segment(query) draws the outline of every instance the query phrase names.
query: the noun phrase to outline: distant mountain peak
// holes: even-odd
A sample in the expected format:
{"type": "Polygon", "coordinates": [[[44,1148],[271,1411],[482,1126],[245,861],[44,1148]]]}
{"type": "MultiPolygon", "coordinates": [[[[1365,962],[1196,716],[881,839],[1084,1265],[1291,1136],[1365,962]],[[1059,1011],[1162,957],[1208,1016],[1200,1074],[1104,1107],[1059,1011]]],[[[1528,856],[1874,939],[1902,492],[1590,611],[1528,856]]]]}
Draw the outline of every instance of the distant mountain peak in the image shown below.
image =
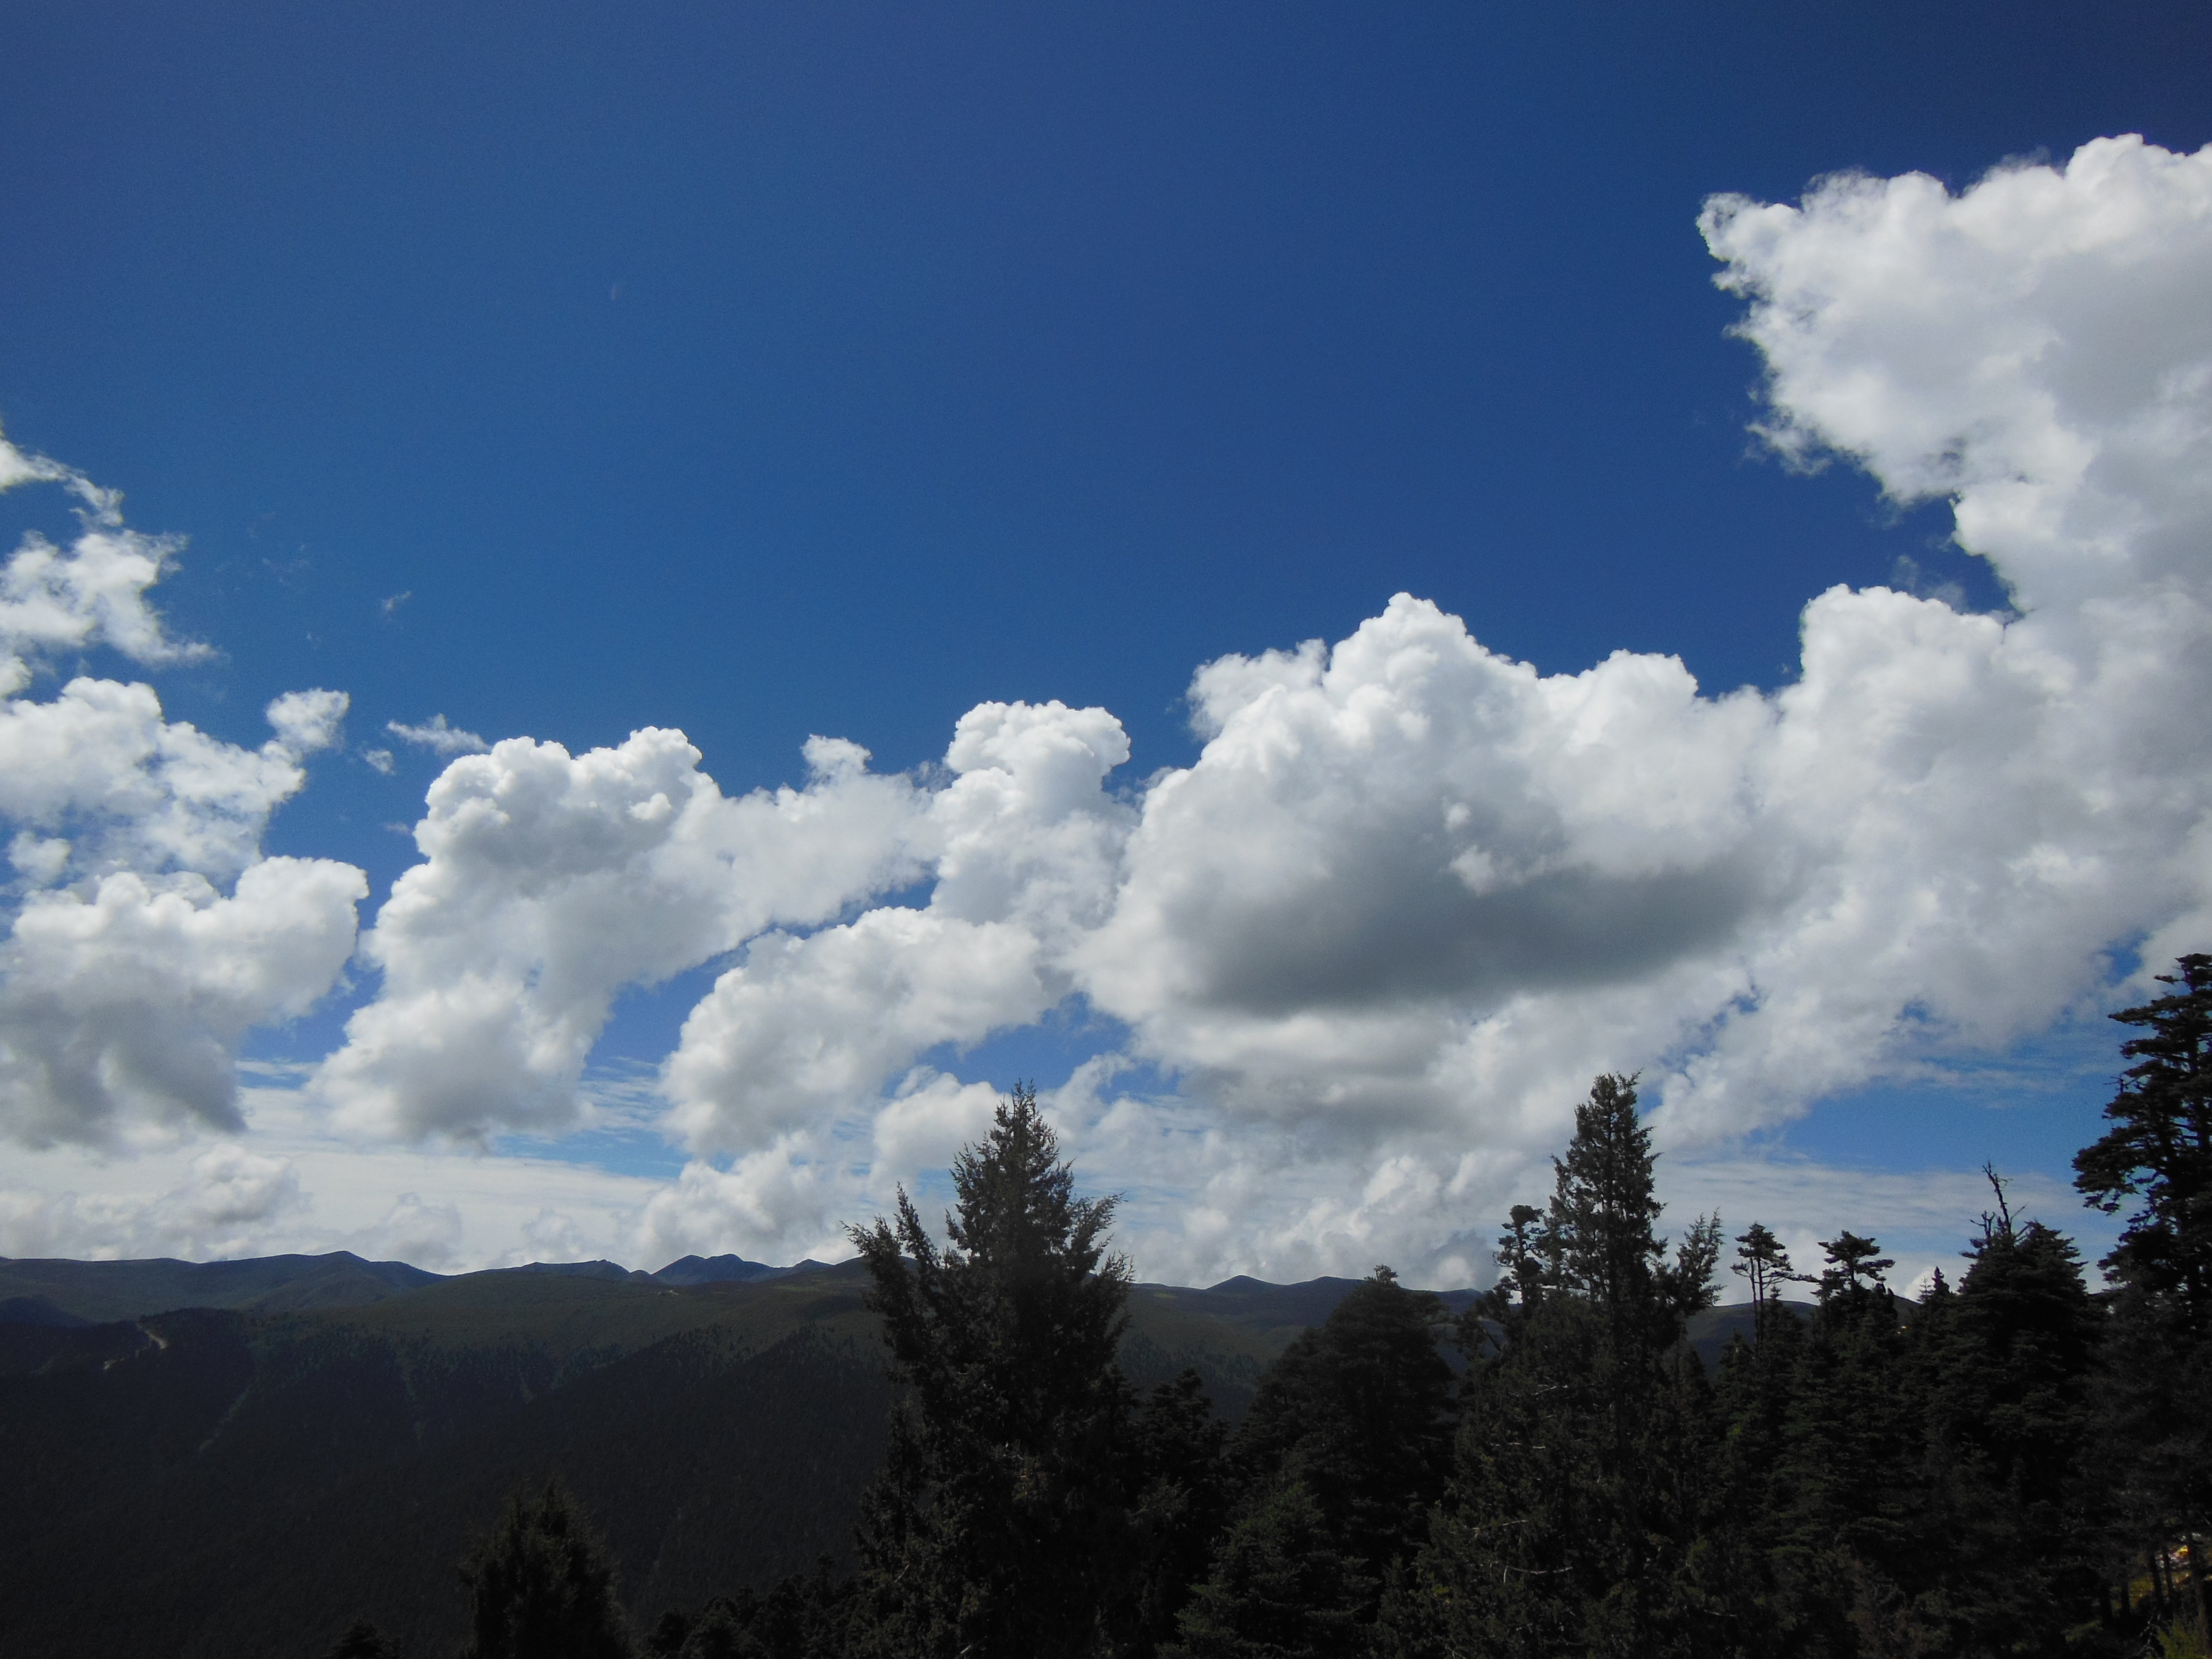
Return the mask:
{"type": "Polygon", "coordinates": [[[485,1271],[514,1274],[625,1280],[641,1280],[649,1279],[650,1275],[605,1259],[569,1262],[532,1262],[485,1271]]]}
{"type": "Polygon", "coordinates": [[[822,1264],[809,1261],[790,1267],[777,1267],[751,1261],[732,1253],[709,1258],[690,1255],[647,1276],[656,1282],[672,1285],[690,1285],[711,1283],[732,1282],[746,1283],[784,1277],[822,1264]]]}

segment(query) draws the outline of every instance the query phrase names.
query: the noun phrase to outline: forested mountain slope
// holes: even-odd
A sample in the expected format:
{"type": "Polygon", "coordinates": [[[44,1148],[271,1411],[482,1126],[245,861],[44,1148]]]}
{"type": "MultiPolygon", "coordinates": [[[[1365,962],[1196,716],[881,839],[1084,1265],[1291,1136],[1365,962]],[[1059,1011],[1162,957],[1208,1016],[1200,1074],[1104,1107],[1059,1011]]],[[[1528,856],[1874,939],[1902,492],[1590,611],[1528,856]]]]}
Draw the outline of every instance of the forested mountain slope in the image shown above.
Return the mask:
{"type": "MultiPolygon", "coordinates": [[[[449,1650],[461,1632],[453,1565],[511,1490],[561,1472],[606,1531],[635,1607],[691,1606],[740,1584],[762,1588],[826,1556],[845,1565],[860,1493],[881,1463],[888,1399],[875,1317],[863,1308],[858,1263],[793,1272],[726,1261],[675,1264],[689,1276],[735,1264],[757,1276],[677,1285],[603,1263],[440,1277],[343,1254],[228,1263],[0,1262],[0,1291],[88,1324],[0,1322],[0,1649],[14,1655],[289,1656],[363,1613],[417,1653],[449,1650]]],[[[1300,1331],[1322,1321],[1358,1281],[1330,1279],[1285,1286],[1237,1279],[1211,1289],[1136,1286],[1122,1364],[1140,1387],[1195,1368],[1221,1412],[1241,1417],[1266,1367],[1300,1331]]]]}

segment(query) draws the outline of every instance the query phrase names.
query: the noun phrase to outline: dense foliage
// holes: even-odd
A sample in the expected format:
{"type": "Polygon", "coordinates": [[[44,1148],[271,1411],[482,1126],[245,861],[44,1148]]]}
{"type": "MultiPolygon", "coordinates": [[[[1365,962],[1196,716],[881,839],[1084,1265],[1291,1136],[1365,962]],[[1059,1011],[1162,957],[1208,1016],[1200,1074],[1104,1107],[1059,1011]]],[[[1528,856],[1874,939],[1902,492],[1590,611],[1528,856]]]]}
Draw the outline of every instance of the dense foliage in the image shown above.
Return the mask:
{"type": "Polygon", "coordinates": [[[471,1601],[471,1638],[461,1659],[623,1659],[628,1650],[626,1622],[617,1595],[614,1570],[600,1539],[558,1480],[550,1482],[534,1502],[512,1497],[497,1526],[472,1550],[459,1573],[471,1601]]]}

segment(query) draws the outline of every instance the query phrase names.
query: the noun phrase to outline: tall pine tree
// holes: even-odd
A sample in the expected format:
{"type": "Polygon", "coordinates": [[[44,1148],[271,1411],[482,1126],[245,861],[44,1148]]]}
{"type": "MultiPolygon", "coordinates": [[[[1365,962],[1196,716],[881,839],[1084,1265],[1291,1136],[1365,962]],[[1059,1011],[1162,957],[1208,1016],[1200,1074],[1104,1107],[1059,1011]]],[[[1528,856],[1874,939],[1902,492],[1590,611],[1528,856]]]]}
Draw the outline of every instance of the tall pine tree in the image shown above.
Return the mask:
{"type": "Polygon", "coordinates": [[[1845,1230],[1820,1245],[1828,1261],[1817,1282],[1818,1305],[1807,1339],[1797,1353],[1777,1482],[1778,1512],[1770,1555],[1792,1645],[1808,1656],[1856,1655],[1872,1636],[1877,1650],[1911,1641],[1905,1582],[1924,1562],[1917,1553],[1923,1516],[1922,1437],[1911,1357],[1905,1347],[1902,1315],[1884,1277],[1894,1261],[1878,1255],[1878,1243],[1845,1230]]]}
{"type": "Polygon", "coordinates": [[[1115,1363],[1129,1282],[1127,1262],[1106,1250],[1115,1200],[1079,1197],[1031,1090],[1020,1086],[1000,1103],[988,1136],[962,1152],[951,1171],[957,1200],[946,1224],[951,1247],[940,1250],[902,1189],[895,1219],[851,1231],[872,1279],[868,1304],[882,1316],[893,1377],[908,1394],[894,1417],[886,1469],[869,1497],[860,1539],[866,1586],[883,1612],[878,1640],[887,1654],[1039,1659],[1091,1653],[1134,1613],[1136,1542],[1131,1514],[1141,1473],[1132,1466],[1133,1395],[1115,1363]]]}
{"type": "Polygon", "coordinates": [[[1555,1191],[1543,1221],[1516,1209],[1500,1247],[1501,1282],[1467,1330],[1469,1346],[1487,1349],[1473,1369],[1449,1492],[1413,1582],[1388,1604],[1391,1637],[1408,1652],[1480,1653],[1498,1659],[1688,1658],[1726,1650],[1691,1559],[1702,1510],[1705,1392],[1696,1360],[1681,1348],[1686,1316],[1711,1303],[1718,1221],[1699,1222],[1670,1263],[1653,1228],[1659,1215],[1649,1135],[1637,1112],[1633,1079],[1604,1075],[1577,1110],[1574,1139],[1555,1166],[1555,1191]]]}
{"type": "Polygon", "coordinates": [[[1445,1315],[1436,1297],[1405,1288],[1388,1267],[1379,1267],[1339,1303],[1324,1322],[1296,1338],[1270,1369],[1236,1438],[1233,1453],[1249,1481],[1263,1490],[1290,1478],[1311,1492],[1333,1543],[1352,1556],[1377,1583],[1390,1566],[1409,1554],[1425,1533],[1426,1509],[1442,1492],[1453,1434],[1452,1374],[1437,1345],[1445,1315]]]}
{"type": "Polygon", "coordinates": [[[1970,1264],[1956,1293],[1925,1297],[1910,1334],[1926,1369],[1925,1409],[1936,1534],[1922,1540],[1923,1555],[1941,1556],[1940,1593],[1928,1599],[1945,1623],[1948,1650],[1963,1655],[2057,1656],[2069,1651],[2069,1633],[2100,1616],[2100,1579],[2090,1556],[2095,1521],[2085,1467],[2091,1427],[2091,1386],[2103,1322],[2072,1242],[2033,1219],[2015,1223],[2001,1183],[1996,1201],[1968,1251],[1970,1264]]]}
{"type": "Polygon", "coordinates": [[[1737,1236],[1736,1261],[1730,1272],[1747,1279],[1752,1297],[1754,1340],[1764,1340],[1780,1320],[1795,1318],[1784,1304],[1789,1285],[1811,1282],[1811,1276],[1795,1273],[1788,1253],[1777,1236],[1763,1224],[1754,1221],[1744,1234],[1737,1236]]]}
{"type": "Polygon", "coordinates": [[[2106,1266],[2106,1273],[2144,1302],[2144,1312],[2190,1343],[2212,1336],[2212,955],[2181,957],[2176,975],[2158,976],[2173,993],[2112,1017],[2145,1032],[2123,1044],[2123,1055],[2136,1060],[2103,1115],[2113,1127],[2075,1158],[2078,1187],[2090,1203],[2112,1214],[2132,1200],[2139,1200],[2106,1266]]]}
{"type": "MultiPolygon", "coordinates": [[[[2110,1214],[2135,1203],[2116,1249],[2103,1261],[2112,1315],[2106,1378],[2104,1465],[2111,1476],[2111,1498],[2130,1539],[2130,1554],[2156,1553],[2185,1540],[2201,1559],[2212,1527],[2212,957],[2194,953],[2178,959],[2176,974],[2159,976],[2172,992],[2112,1018],[2142,1032],[2124,1044],[2122,1054],[2135,1061],[2104,1114],[2112,1128],[2075,1158],[2076,1184],[2088,1201],[2110,1214]]],[[[2198,1620],[2212,1627],[2212,1592],[2200,1576],[2196,1584],[2198,1620]]]]}

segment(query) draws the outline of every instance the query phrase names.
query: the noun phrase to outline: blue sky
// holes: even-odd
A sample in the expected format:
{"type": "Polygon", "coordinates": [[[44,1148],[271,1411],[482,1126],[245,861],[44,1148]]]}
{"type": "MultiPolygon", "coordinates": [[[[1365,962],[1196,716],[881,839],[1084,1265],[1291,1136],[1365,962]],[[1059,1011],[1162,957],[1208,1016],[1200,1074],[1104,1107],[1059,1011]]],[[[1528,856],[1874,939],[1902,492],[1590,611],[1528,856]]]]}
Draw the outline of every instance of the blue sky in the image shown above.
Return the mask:
{"type": "MultiPolygon", "coordinates": [[[[366,872],[362,927],[419,853],[406,835],[447,757],[391,736],[387,721],[598,749],[645,726],[681,728],[725,795],[806,783],[809,736],[847,738],[928,793],[963,714],[994,701],[1109,709],[1128,748],[1099,799],[1144,812],[1148,778],[1201,760],[1189,689],[1202,664],[1352,636],[1401,592],[1431,602],[1498,657],[1575,676],[1622,652],[1678,657],[1707,697],[1798,684],[1806,604],[1837,584],[1947,596],[1962,614],[2001,609],[2007,582],[1954,542],[1951,487],[1914,485],[1911,457],[1792,468],[1747,429],[1773,414],[1777,343],[1730,337],[1778,265],[1723,293],[1698,216],[1717,191],[1795,203],[1823,175],[1927,173],[1961,193],[1992,167],[2132,133],[2178,156],[2212,142],[2211,26],[2198,6],[1025,7],[260,5],[25,4],[1,17],[0,418],[12,443],[122,492],[131,527],[185,540],[152,600],[201,659],[125,662],[93,636],[41,660],[37,700],[78,671],[154,684],[166,718],[251,748],[272,697],[316,686],[350,697],[343,729],[267,818],[259,852],[366,872]]],[[[148,1205],[224,1146],[276,1198],[259,1220],[129,1234],[186,1252],[341,1239],[478,1261],[551,1240],[634,1257],[679,1242],[794,1251],[898,1171],[880,1113],[923,1070],[970,1091],[1027,1073],[1059,1090],[1083,1059],[1120,1068],[1064,1102],[1072,1143],[1132,1194],[1139,1261],[1166,1275],[1354,1269],[1386,1248],[1432,1275],[1464,1272],[1507,1188],[1536,1180],[1567,1100],[1540,1123],[1507,1085],[1404,1057],[1298,1093],[1252,1055],[1284,1037],[1200,1036],[1121,966],[1053,965],[1046,994],[928,1027],[805,1121],[702,1081],[679,1128],[653,1082],[692,1012],[764,927],[793,937],[928,898],[941,872],[932,849],[868,860],[825,900],[776,909],[614,985],[578,1117],[558,1064],[474,1116],[384,1094],[374,1110],[314,1074],[380,983],[373,957],[303,1013],[246,1020],[244,1117],[154,1102],[9,1154],[27,1207],[15,1254],[125,1249],[87,1217],[100,1191],[148,1205]],[[483,1146],[630,1182],[538,1209],[529,1246],[489,1196],[483,1146]],[[720,1188],[656,1232],[635,1218],[690,1164],[699,1193],[775,1152],[782,1199],[720,1188]],[[1175,1230],[1183,1210],[1242,1213],[1244,1182],[1294,1209],[1249,1249],[1175,1230]],[[787,1182],[875,1123],[872,1168],[807,1209],[787,1182]],[[1455,1171],[1433,1203],[1382,1214],[1395,1159],[1455,1171]],[[1399,1087],[1419,1069],[1500,1131],[1489,1137],[1399,1087]],[[1162,1115],[1143,1156],[1105,1129],[1118,1097],[1162,1115]],[[408,1158],[413,1212],[374,1160],[408,1158]],[[1182,1178],[1176,1135],[1214,1148],[1182,1178]]],[[[1680,1081],[1679,1155],[1723,1172],[1679,1199],[1742,1203],[1750,1162],[1909,1178],[1995,1161],[2058,1193],[2115,1066],[2101,1012],[2194,911],[2185,874],[2094,904],[2051,936],[2050,971],[1979,1000],[1956,992],[1975,962],[1929,944],[1864,1066],[1692,1085],[1712,1031],[1779,984],[1585,1010],[1623,1030],[1617,1064],[1680,1081]],[[1930,1006],[1941,1042],[1899,1037],[1930,1006]]],[[[1382,969],[1314,1007],[1443,998],[1461,1048],[1511,988],[1382,969]]],[[[1,530],[75,535],[64,491],[33,484],[0,500],[1,530]]],[[[1326,928],[1303,945],[1242,921],[1187,947],[1358,957],[1326,928]]],[[[1846,457],[1875,448],[1808,379],[1800,422],[1846,457]]],[[[2035,856],[2136,858],[2052,835],[2035,856]]],[[[1561,1076],[1607,1048],[1582,1038],[1551,1048],[1561,1076]]],[[[939,1128],[972,1122],[975,1096],[946,1094],[939,1128]]],[[[2185,803],[2158,833],[2171,851],[2198,821],[2185,803]]],[[[1561,966],[1553,986],[1644,982],[1561,966]]],[[[1650,945],[1675,966],[1735,945],[1650,945]]]]}

